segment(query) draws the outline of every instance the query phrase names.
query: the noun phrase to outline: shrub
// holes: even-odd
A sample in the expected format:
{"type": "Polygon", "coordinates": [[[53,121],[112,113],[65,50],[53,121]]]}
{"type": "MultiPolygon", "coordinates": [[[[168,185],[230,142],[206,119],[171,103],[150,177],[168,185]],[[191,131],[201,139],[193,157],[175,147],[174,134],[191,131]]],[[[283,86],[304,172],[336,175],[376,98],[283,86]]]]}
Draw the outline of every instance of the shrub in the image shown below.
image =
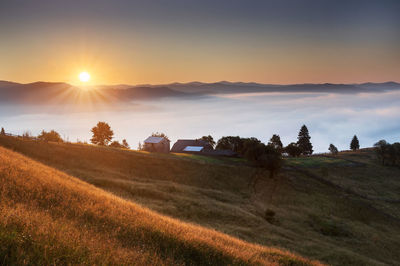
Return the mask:
{"type": "Polygon", "coordinates": [[[334,220],[325,218],[322,218],[316,215],[311,215],[309,216],[310,220],[310,224],[313,228],[316,231],[326,236],[343,237],[348,237],[352,235],[350,231],[344,224],[334,220]]]}
{"type": "Polygon", "coordinates": [[[47,131],[42,130],[41,134],[38,137],[39,140],[45,141],[62,142],[63,142],[63,140],[58,132],[52,130],[49,132],[45,132],[47,131]]]}
{"type": "Polygon", "coordinates": [[[32,139],[32,133],[31,135],[30,131],[24,131],[24,133],[22,135],[23,138],[26,139],[32,139]]]}
{"type": "Polygon", "coordinates": [[[287,146],[286,146],[284,150],[289,156],[293,157],[297,157],[301,155],[302,151],[300,147],[299,147],[297,143],[291,142],[293,143],[291,143],[287,146]]]}
{"type": "Polygon", "coordinates": [[[114,141],[108,146],[115,148],[124,148],[123,144],[122,146],[118,141],[114,141]]]}
{"type": "Polygon", "coordinates": [[[276,215],[275,211],[271,210],[272,209],[267,209],[265,212],[264,217],[266,221],[272,224],[275,222],[275,213],[276,215]]]}

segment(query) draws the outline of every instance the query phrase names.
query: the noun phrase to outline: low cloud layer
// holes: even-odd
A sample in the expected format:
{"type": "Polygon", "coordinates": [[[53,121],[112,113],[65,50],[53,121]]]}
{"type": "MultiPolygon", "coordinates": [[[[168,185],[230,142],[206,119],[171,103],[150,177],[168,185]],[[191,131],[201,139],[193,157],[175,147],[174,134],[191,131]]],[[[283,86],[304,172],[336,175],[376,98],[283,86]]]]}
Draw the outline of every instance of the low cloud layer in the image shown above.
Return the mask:
{"type": "Polygon", "coordinates": [[[71,141],[90,139],[90,128],[100,121],[107,121],[114,130],[116,139],[126,138],[132,147],[136,148],[137,144],[154,131],[163,131],[174,141],[181,138],[195,138],[210,134],[217,139],[223,136],[236,135],[247,137],[256,137],[265,142],[274,134],[279,134],[285,145],[296,140],[299,128],[305,123],[309,129],[315,152],[326,152],[330,143],[334,144],[340,149],[348,149],[351,138],[355,133],[359,138],[362,147],[371,147],[377,140],[384,139],[390,142],[400,141],[400,91],[389,91],[381,93],[338,94],[332,93],[287,93],[229,94],[189,99],[163,99],[126,103],[115,106],[96,106],[82,110],[75,110],[73,106],[24,107],[16,105],[10,106],[4,105],[0,106],[0,126],[4,126],[9,133],[21,134],[27,130],[36,135],[43,129],[55,129],[71,141]]]}

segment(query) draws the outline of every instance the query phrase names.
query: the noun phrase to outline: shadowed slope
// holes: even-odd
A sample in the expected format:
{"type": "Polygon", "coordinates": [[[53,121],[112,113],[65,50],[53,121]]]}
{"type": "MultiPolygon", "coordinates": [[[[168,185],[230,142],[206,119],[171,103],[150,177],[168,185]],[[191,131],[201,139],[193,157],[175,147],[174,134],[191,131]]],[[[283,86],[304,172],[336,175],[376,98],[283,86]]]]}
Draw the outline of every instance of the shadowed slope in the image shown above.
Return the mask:
{"type": "Polygon", "coordinates": [[[0,148],[0,261],[6,264],[94,264],[193,264],[212,265],[235,264],[241,265],[250,264],[268,264],[299,265],[312,264],[287,252],[247,243],[214,231],[185,223],[159,215],[139,206],[105,192],[75,178],[4,148],[0,148]]]}
{"type": "Polygon", "coordinates": [[[313,156],[287,159],[283,170],[277,179],[268,179],[268,173],[259,172],[260,178],[254,186],[250,185],[257,170],[249,166],[241,159],[216,158],[185,154],[158,154],[100,147],[91,145],[46,143],[11,137],[0,136],[0,145],[18,152],[130,201],[140,204],[158,212],[188,222],[192,222],[249,242],[293,251],[305,257],[315,259],[333,265],[397,265],[400,260],[400,210],[399,205],[400,169],[393,167],[383,167],[376,161],[373,151],[342,152],[335,156],[313,156]],[[265,216],[268,209],[276,213],[273,219],[265,216]]]}

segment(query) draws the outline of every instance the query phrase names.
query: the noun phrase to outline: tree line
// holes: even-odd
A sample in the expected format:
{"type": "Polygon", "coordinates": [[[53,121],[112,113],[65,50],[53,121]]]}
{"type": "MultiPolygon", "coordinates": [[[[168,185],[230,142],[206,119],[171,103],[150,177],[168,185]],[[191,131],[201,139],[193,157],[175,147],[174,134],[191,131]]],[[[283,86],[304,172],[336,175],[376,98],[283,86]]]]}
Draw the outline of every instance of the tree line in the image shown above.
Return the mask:
{"type": "MultiPolygon", "coordinates": [[[[295,157],[302,155],[311,155],[313,152],[313,146],[310,140],[311,139],[307,126],[303,125],[298,133],[298,137],[297,142],[293,142],[288,145],[284,147],[279,135],[274,134],[266,145],[275,150],[280,154],[285,153],[290,156],[295,157]]],[[[245,155],[249,147],[255,146],[255,144],[262,144],[261,141],[255,138],[242,138],[238,136],[226,136],[228,137],[223,137],[218,141],[216,145],[216,149],[226,149],[231,150],[241,155],[245,155]]]]}
{"type": "MultiPolygon", "coordinates": [[[[113,147],[116,148],[122,148],[131,149],[126,139],[123,139],[121,143],[116,140],[112,141],[114,134],[113,130],[112,130],[108,123],[104,122],[98,122],[96,126],[91,129],[92,134],[91,143],[96,145],[113,147]]],[[[42,130],[40,134],[36,138],[37,140],[49,142],[57,142],[62,143],[64,141],[59,133],[54,130],[46,131],[42,130]]],[[[25,132],[22,137],[29,138],[33,138],[29,132],[25,132]]],[[[4,128],[2,127],[0,131],[0,135],[6,135],[4,128]]]]}
{"type": "MultiPolygon", "coordinates": [[[[313,146],[311,142],[311,137],[307,128],[304,124],[298,133],[297,142],[292,142],[285,147],[282,142],[279,135],[274,133],[267,144],[254,137],[248,138],[244,138],[237,136],[225,136],[221,138],[216,142],[211,135],[201,137],[199,139],[207,142],[214,148],[218,150],[230,150],[247,159],[257,167],[267,169],[272,177],[278,172],[282,165],[282,154],[293,157],[297,157],[301,155],[311,155],[313,152],[313,146]]],[[[109,124],[105,122],[99,122],[91,130],[92,136],[91,143],[96,145],[130,149],[128,142],[124,139],[120,142],[116,140],[112,141],[114,133],[109,124]]],[[[375,152],[382,165],[400,165],[400,143],[397,142],[392,144],[380,139],[374,146],[375,152]]],[[[46,131],[43,129],[36,139],[43,141],[64,142],[59,133],[54,130],[46,131]]],[[[350,143],[350,150],[356,151],[361,147],[358,138],[355,134],[350,143]]],[[[330,144],[328,149],[332,155],[336,155],[339,151],[335,145],[330,144]]],[[[168,138],[166,134],[157,132],[151,134],[154,136],[168,138]]],[[[6,135],[3,126],[0,131],[0,135],[6,135]]],[[[30,133],[24,133],[24,136],[30,137],[30,133]]]]}
{"type": "Polygon", "coordinates": [[[375,152],[382,165],[399,166],[400,166],[400,143],[398,142],[391,144],[389,143],[385,140],[381,140],[374,144],[374,146],[375,152]]]}

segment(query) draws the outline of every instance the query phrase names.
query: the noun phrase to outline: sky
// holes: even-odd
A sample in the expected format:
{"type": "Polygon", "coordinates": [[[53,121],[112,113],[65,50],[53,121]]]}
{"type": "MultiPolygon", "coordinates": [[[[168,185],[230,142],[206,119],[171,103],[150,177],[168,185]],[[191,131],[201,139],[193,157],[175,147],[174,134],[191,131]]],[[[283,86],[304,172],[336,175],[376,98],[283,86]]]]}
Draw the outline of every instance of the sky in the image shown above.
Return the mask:
{"type": "Polygon", "coordinates": [[[361,1],[291,0],[274,1],[264,0],[239,1],[235,0],[203,1],[183,0],[157,0],[147,1],[125,0],[83,0],[79,1],[41,0],[0,0],[0,79],[25,83],[37,81],[59,81],[78,84],[78,75],[82,70],[91,73],[93,84],[153,84],[196,81],[213,82],[222,80],[250,82],[289,84],[296,83],[348,83],[400,81],[400,1],[378,0],[361,1]]]}

